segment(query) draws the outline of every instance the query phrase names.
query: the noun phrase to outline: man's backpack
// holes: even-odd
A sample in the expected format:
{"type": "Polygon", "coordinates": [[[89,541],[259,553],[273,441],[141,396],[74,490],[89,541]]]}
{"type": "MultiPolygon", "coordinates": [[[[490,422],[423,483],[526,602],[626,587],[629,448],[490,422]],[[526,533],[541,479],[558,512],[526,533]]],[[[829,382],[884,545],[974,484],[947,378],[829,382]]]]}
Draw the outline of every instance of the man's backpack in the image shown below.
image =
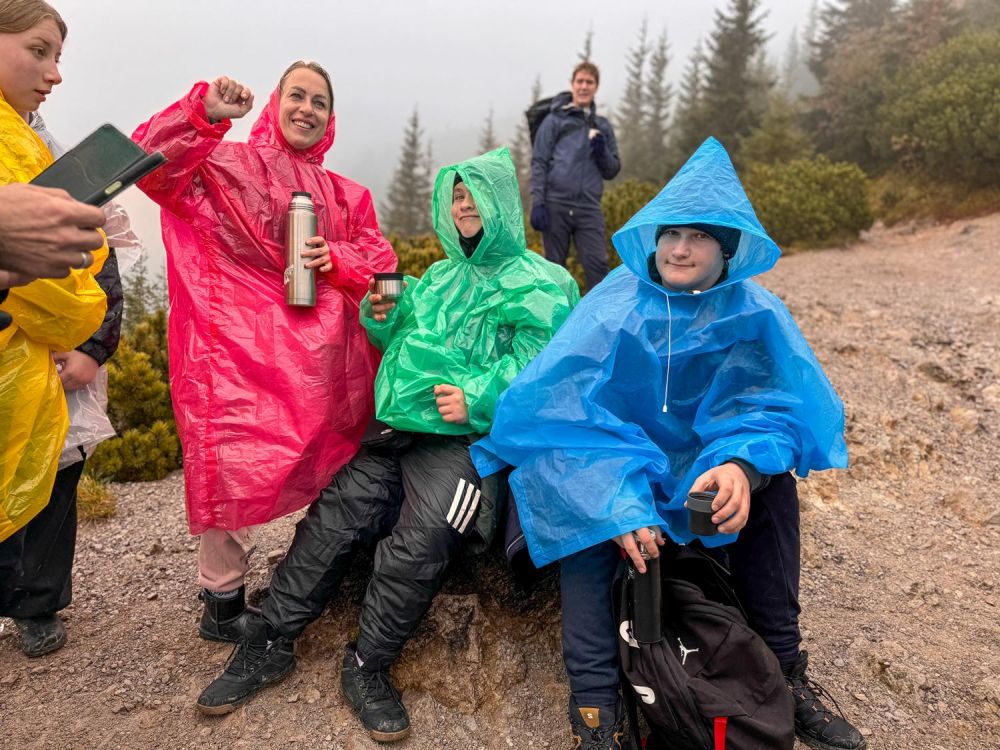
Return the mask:
{"type": "Polygon", "coordinates": [[[537,133],[543,120],[548,116],[551,111],[552,102],[557,97],[553,96],[541,99],[535,102],[525,111],[531,144],[534,145],[537,133]]]}
{"type": "Polygon", "coordinates": [[[615,583],[616,621],[620,623],[619,650],[624,692],[633,728],[637,735],[636,705],[641,710],[651,731],[643,746],[649,750],[668,748],[675,750],[792,750],[794,742],[793,702],[776,657],[758,635],[750,629],[728,581],[728,572],[699,548],[669,545],[661,549],[662,614],[661,619],[662,640],[649,644],[635,642],[631,634],[632,592],[635,570],[629,561],[615,583]]]}

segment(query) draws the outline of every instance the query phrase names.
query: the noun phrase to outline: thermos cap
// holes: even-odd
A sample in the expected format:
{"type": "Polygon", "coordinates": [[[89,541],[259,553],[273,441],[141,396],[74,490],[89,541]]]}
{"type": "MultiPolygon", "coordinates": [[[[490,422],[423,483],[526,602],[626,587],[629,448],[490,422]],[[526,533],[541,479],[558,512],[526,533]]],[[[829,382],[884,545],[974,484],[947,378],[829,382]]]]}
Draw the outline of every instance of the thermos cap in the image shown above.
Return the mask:
{"type": "Polygon", "coordinates": [[[297,197],[295,196],[310,198],[311,200],[311,193],[304,191],[293,191],[292,194],[293,197],[297,197]]]}

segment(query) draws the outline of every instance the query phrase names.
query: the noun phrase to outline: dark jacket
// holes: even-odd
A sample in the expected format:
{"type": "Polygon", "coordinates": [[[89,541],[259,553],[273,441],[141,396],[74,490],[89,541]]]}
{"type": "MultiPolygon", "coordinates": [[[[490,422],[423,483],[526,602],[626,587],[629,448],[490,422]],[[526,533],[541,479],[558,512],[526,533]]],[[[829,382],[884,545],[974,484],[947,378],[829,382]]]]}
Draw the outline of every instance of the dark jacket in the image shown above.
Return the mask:
{"type": "Polygon", "coordinates": [[[533,204],[559,204],[575,207],[600,209],[604,181],[614,178],[620,170],[621,165],[613,129],[608,119],[595,114],[593,104],[587,112],[572,105],[570,92],[564,92],[553,99],[552,110],[539,127],[533,147],[530,188],[533,204]],[[597,128],[604,135],[604,146],[595,153],[592,149],[588,134],[590,128],[597,128]]]}
{"type": "Polygon", "coordinates": [[[100,328],[83,344],[76,349],[93,358],[99,365],[103,365],[117,350],[120,339],[124,299],[121,279],[115,249],[109,248],[109,255],[100,272],[95,275],[95,279],[107,297],[107,312],[100,328]]]}

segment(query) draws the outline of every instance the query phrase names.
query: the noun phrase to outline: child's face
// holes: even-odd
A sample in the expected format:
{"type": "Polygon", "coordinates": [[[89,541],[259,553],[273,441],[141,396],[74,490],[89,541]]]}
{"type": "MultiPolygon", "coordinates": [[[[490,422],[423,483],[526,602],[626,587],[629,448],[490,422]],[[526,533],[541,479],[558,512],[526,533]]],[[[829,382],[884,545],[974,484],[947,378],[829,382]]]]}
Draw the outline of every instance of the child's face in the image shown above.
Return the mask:
{"type": "Polygon", "coordinates": [[[9,105],[23,117],[37,109],[54,87],[62,81],[58,68],[62,47],[62,36],[53,18],[46,17],[26,31],[18,33],[0,33],[0,90],[9,105]]]}
{"type": "Polygon", "coordinates": [[[719,279],[723,271],[724,261],[720,243],[709,235],[697,229],[686,227],[670,227],[662,233],[656,247],[656,265],[665,286],[672,290],[684,292],[695,291],[704,291],[712,287],[719,279]]]}
{"type": "Polygon", "coordinates": [[[453,199],[451,209],[451,215],[456,226],[463,237],[468,238],[474,237],[482,227],[482,221],[471,193],[464,183],[458,183],[453,190],[453,199]]]}

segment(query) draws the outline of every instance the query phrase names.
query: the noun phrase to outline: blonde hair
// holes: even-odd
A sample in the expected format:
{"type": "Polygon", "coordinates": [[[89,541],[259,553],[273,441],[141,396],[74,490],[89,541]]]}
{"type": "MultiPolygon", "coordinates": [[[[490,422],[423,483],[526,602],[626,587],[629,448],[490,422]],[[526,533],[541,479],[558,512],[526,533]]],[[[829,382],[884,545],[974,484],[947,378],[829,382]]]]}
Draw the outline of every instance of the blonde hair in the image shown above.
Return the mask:
{"type": "Polygon", "coordinates": [[[24,32],[32,28],[46,18],[51,18],[57,26],[64,41],[68,32],[67,26],[59,13],[53,7],[43,0],[0,0],[0,33],[16,34],[24,32]]]}
{"type": "Polygon", "coordinates": [[[291,73],[295,70],[304,68],[313,71],[322,77],[327,84],[330,98],[330,108],[333,109],[333,101],[334,97],[333,92],[332,82],[329,74],[322,65],[314,61],[299,60],[291,64],[283,73],[279,81],[279,89],[283,91],[286,80],[291,73]]]}

